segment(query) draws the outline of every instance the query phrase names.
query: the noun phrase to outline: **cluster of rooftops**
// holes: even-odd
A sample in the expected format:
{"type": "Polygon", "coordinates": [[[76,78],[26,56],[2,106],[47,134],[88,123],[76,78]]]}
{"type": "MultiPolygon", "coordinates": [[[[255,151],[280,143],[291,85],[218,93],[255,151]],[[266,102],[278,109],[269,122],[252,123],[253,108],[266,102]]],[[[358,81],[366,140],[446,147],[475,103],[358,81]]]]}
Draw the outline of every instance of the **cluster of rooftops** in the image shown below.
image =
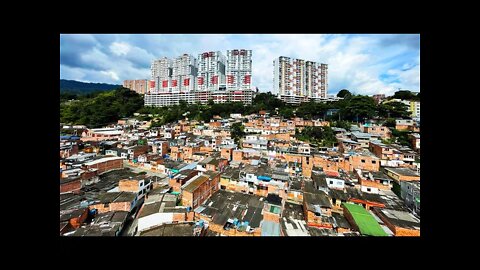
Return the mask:
{"type": "MultiPolygon", "coordinates": [[[[418,150],[395,144],[385,144],[380,139],[390,137],[388,128],[379,128],[379,133],[369,133],[372,125],[354,126],[350,129],[332,127],[339,143],[332,147],[321,147],[297,140],[294,132],[309,125],[328,126],[328,121],[313,121],[294,118],[289,120],[281,119],[277,126],[277,117],[260,113],[253,115],[217,120],[207,123],[186,120],[149,130],[136,126],[127,128],[126,122],[102,129],[90,130],[85,127],[78,127],[77,135],[64,135],[60,137],[60,163],[61,167],[60,190],[60,234],[71,236],[220,236],[417,236],[420,230],[419,184],[420,178],[419,165],[407,155],[419,156],[418,150]],[[255,130],[257,134],[248,134],[236,141],[229,132],[232,123],[241,123],[255,130]],[[96,133],[110,136],[101,140],[94,139],[96,133]]],[[[419,140],[419,133],[413,133],[412,139],[419,140]]]]}

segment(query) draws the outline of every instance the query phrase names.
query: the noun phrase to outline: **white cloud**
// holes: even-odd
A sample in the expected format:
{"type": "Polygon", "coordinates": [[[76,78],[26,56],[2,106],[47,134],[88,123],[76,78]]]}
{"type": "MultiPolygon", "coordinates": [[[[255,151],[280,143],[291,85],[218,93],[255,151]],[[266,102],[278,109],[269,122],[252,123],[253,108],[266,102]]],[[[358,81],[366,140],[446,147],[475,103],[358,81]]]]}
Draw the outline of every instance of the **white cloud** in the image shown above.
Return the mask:
{"type": "Polygon", "coordinates": [[[102,71],[99,73],[109,76],[112,80],[116,81],[119,81],[119,78],[116,72],[112,70],[108,70],[110,71],[102,71]]]}
{"type": "Polygon", "coordinates": [[[113,42],[109,47],[112,52],[116,55],[118,56],[127,55],[130,50],[131,50],[131,46],[127,43],[123,42],[113,42]]]}
{"type": "Polygon", "coordinates": [[[226,35],[218,34],[175,34],[161,35],[68,35],[61,44],[63,52],[61,60],[65,59],[61,66],[61,75],[88,80],[101,79],[111,83],[118,83],[122,80],[131,79],[150,78],[150,61],[164,56],[173,57],[186,53],[192,54],[196,57],[200,52],[218,50],[225,53],[227,49],[253,49],[253,72],[252,83],[262,91],[272,91],[273,60],[281,55],[329,64],[329,94],[334,94],[344,88],[359,94],[392,93],[400,88],[404,89],[419,90],[420,70],[419,48],[415,47],[415,39],[420,35],[356,35],[270,34],[226,35]],[[77,42],[83,46],[72,47],[70,44],[77,42]],[[383,74],[389,74],[388,80],[383,78],[383,74]],[[71,50],[63,49],[70,46],[71,50]]]}

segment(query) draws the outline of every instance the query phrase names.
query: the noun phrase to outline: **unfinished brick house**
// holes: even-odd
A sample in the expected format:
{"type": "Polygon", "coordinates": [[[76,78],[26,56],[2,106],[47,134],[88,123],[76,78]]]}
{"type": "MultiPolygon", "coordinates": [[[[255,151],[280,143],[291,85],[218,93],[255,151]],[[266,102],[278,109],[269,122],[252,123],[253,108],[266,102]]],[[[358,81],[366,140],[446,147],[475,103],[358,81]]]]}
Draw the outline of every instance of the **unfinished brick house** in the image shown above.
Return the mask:
{"type": "Polygon", "coordinates": [[[107,193],[100,195],[97,202],[89,206],[90,209],[96,209],[99,213],[103,213],[111,211],[125,211],[129,212],[135,208],[137,200],[137,194],[129,192],[107,192],[107,193]]]}
{"type": "Polygon", "coordinates": [[[102,174],[106,172],[119,169],[123,169],[123,158],[119,157],[104,157],[106,158],[102,158],[92,161],[83,164],[82,169],[86,170],[93,169],[97,169],[97,171],[98,175],[102,174]]]}
{"type": "Polygon", "coordinates": [[[219,189],[220,173],[208,171],[194,177],[181,187],[182,191],[182,206],[189,206],[195,208],[202,204],[206,200],[219,189]]]}

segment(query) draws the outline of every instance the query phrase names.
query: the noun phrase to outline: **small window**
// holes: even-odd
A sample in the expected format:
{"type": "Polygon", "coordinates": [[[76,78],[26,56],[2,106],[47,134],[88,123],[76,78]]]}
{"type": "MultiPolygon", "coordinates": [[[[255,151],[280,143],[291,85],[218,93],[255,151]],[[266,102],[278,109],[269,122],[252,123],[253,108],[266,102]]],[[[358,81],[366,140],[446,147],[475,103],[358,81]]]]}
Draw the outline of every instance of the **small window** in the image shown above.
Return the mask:
{"type": "Polygon", "coordinates": [[[104,205],[105,209],[107,207],[109,207],[109,203],[105,203],[104,205]]]}
{"type": "Polygon", "coordinates": [[[367,188],[367,192],[371,192],[371,188],[367,188]]]}
{"type": "Polygon", "coordinates": [[[362,159],[361,162],[364,163],[365,163],[365,160],[362,159]]]}
{"type": "Polygon", "coordinates": [[[376,161],[374,160],[372,160],[372,164],[376,164],[376,161]]]}
{"type": "Polygon", "coordinates": [[[333,181],[329,181],[330,184],[333,184],[333,181]]]}

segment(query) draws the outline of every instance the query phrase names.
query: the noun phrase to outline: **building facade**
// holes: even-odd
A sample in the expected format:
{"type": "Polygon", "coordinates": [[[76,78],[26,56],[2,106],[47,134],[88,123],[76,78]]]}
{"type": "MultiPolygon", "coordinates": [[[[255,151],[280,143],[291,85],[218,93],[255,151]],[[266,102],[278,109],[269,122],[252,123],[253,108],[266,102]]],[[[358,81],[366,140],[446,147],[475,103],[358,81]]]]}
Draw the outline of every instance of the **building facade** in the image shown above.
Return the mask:
{"type": "Polygon", "coordinates": [[[148,91],[148,87],[149,81],[145,79],[141,79],[139,80],[124,80],[123,85],[123,87],[127,88],[139,94],[146,94],[148,91]]]}
{"type": "Polygon", "coordinates": [[[198,55],[198,63],[197,86],[197,91],[218,91],[221,86],[225,88],[225,82],[226,78],[225,70],[226,58],[220,51],[212,52],[205,52],[198,55]]]}
{"type": "Polygon", "coordinates": [[[152,61],[151,70],[151,78],[154,82],[155,85],[153,93],[160,92],[168,92],[168,86],[170,83],[172,70],[171,68],[172,64],[172,60],[171,60],[166,57],[160,59],[152,61]]]}
{"type": "Polygon", "coordinates": [[[247,50],[243,49],[239,50],[235,49],[236,50],[227,50],[226,76],[226,90],[238,90],[251,89],[252,62],[252,50],[247,50]]]}
{"type": "Polygon", "coordinates": [[[252,69],[251,50],[239,49],[241,50],[227,50],[227,58],[219,51],[206,52],[199,54],[197,59],[190,54],[185,54],[172,60],[165,58],[153,61],[151,67],[151,74],[152,78],[148,89],[144,97],[144,102],[145,106],[165,106],[178,105],[182,100],[190,104],[199,103],[205,104],[211,99],[216,103],[223,103],[231,101],[241,102],[250,105],[253,99],[254,92],[251,88],[252,69]]]}
{"type": "Polygon", "coordinates": [[[281,56],[273,61],[274,71],[273,90],[277,92],[281,100],[291,104],[297,104],[311,100],[320,101],[327,99],[328,81],[328,65],[326,64],[281,56]]]}

